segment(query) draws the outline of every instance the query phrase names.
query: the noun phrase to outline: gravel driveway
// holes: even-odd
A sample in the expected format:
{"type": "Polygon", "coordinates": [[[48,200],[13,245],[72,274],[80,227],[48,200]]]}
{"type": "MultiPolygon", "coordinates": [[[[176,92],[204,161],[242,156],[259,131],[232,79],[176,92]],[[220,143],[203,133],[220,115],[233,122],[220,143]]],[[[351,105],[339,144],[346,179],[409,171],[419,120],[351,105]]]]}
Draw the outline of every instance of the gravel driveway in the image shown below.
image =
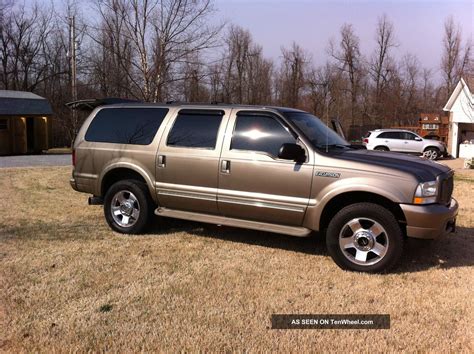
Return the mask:
{"type": "Polygon", "coordinates": [[[51,166],[68,166],[72,164],[71,155],[69,154],[50,154],[48,155],[30,155],[8,156],[0,156],[0,168],[19,167],[51,166]]]}

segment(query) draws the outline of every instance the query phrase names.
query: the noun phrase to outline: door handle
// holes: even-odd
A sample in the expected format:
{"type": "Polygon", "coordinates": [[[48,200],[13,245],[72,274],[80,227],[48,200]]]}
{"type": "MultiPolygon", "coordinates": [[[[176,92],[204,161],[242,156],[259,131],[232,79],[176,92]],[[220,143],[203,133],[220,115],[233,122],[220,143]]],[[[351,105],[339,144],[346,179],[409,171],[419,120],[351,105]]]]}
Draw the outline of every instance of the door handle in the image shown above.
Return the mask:
{"type": "Polygon", "coordinates": [[[224,173],[229,174],[230,172],[230,168],[231,162],[228,160],[222,160],[221,163],[221,173],[224,173]]]}
{"type": "Polygon", "coordinates": [[[406,141],[403,143],[408,144],[408,142],[406,141]]]}
{"type": "Polygon", "coordinates": [[[158,158],[158,167],[163,168],[166,166],[166,156],[164,155],[159,155],[158,158]]]}

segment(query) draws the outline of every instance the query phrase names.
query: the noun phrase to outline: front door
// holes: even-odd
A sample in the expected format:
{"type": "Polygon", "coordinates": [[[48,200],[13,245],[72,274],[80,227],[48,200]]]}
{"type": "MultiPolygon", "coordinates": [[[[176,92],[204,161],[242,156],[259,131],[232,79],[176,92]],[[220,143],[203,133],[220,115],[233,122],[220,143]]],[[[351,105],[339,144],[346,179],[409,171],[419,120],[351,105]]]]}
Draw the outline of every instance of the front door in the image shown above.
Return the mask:
{"type": "Polygon", "coordinates": [[[417,153],[421,154],[423,149],[423,141],[416,135],[412,133],[408,132],[403,132],[404,138],[405,138],[404,142],[405,148],[405,152],[413,153],[417,153]],[[418,138],[420,140],[415,140],[418,138]]]}
{"type": "Polygon", "coordinates": [[[227,217],[239,218],[285,225],[302,225],[304,216],[309,200],[313,169],[313,155],[297,139],[296,135],[287,127],[282,119],[275,114],[263,111],[255,111],[241,110],[233,112],[226,129],[226,137],[223,147],[219,167],[219,178],[218,205],[220,213],[227,217]],[[297,143],[303,146],[307,152],[307,162],[299,163],[293,161],[278,159],[278,152],[283,143],[297,143]]]}
{"type": "Polygon", "coordinates": [[[218,174],[219,159],[223,138],[219,131],[225,129],[225,123],[230,111],[225,109],[208,110],[198,109],[181,109],[172,119],[166,128],[158,150],[156,162],[156,188],[157,196],[160,206],[172,209],[206,213],[211,214],[218,214],[217,202],[218,174]]]}

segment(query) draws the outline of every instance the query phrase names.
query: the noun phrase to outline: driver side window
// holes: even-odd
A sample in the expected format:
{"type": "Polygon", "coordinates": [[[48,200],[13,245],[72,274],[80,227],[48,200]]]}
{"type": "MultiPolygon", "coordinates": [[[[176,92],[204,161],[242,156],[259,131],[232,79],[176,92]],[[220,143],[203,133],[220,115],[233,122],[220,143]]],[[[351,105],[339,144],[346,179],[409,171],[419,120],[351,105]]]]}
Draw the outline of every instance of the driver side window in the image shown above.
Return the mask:
{"type": "Polygon", "coordinates": [[[239,114],[237,117],[231,143],[231,150],[236,150],[255,151],[267,153],[276,158],[282,145],[286,143],[296,143],[295,137],[278,121],[272,117],[264,115],[251,115],[239,114]]]}

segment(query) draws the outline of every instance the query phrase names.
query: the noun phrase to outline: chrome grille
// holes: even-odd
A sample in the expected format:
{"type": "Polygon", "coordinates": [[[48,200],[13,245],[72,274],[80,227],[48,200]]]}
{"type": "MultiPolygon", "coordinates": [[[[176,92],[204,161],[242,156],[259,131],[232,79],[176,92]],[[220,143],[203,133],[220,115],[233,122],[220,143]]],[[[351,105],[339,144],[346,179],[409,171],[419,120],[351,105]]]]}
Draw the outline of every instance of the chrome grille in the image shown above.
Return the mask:
{"type": "Polygon", "coordinates": [[[451,201],[452,194],[454,185],[453,184],[453,176],[451,175],[440,181],[439,200],[440,204],[449,204],[451,201]]]}

